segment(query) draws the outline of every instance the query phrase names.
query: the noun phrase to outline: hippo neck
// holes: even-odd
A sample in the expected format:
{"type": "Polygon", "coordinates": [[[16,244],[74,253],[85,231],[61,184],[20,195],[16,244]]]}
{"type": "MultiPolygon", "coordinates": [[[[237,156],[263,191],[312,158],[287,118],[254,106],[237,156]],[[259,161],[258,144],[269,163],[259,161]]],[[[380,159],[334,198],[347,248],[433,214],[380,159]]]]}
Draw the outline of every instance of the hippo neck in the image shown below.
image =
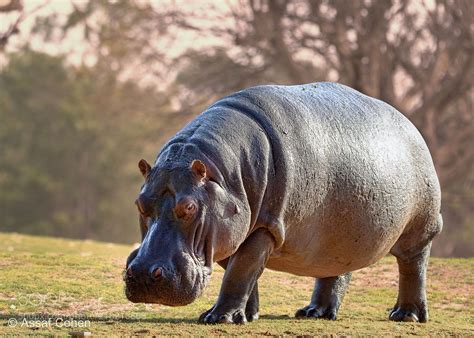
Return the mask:
{"type": "Polygon", "coordinates": [[[249,234],[259,227],[266,227],[273,234],[277,248],[283,243],[285,234],[284,221],[289,187],[291,187],[291,162],[284,153],[281,141],[283,131],[277,130],[273,122],[273,116],[269,116],[268,109],[263,108],[254,97],[241,93],[237,95],[229,96],[214,104],[195,120],[201,126],[206,126],[211,128],[197,128],[190,126],[194,130],[193,135],[188,140],[199,145],[200,150],[215,163],[229,183],[229,188],[246,200],[252,212],[249,234]]]}
{"type": "MultiPolygon", "coordinates": [[[[262,191],[259,207],[258,215],[251,231],[255,230],[259,227],[265,227],[271,232],[275,239],[276,248],[280,247],[284,241],[285,233],[285,229],[284,220],[288,196],[288,189],[291,185],[291,162],[283,151],[283,146],[281,142],[282,132],[277,129],[273,120],[274,117],[267,114],[270,110],[265,107],[265,103],[258,98],[245,92],[239,92],[217,103],[219,107],[227,108],[233,112],[241,114],[251,120],[255,130],[263,132],[264,138],[260,143],[266,143],[269,148],[261,147],[262,145],[253,144],[251,151],[253,151],[257,148],[262,148],[266,150],[266,154],[259,155],[266,159],[267,165],[259,168],[251,181],[244,185],[247,193],[255,186],[255,183],[265,177],[265,187],[262,191]]],[[[259,167],[252,163],[247,163],[248,166],[252,166],[256,169],[259,167]]]]}
{"type": "Polygon", "coordinates": [[[251,209],[251,222],[248,235],[260,227],[266,227],[273,234],[277,248],[284,242],[284,217],[288,196],[288,190],[292,185],[290,181],[291,164],[284,152],[281,142],[284,132],[275,127],[274,116],[269,115],[269,109],[265,109],[257,99],[245,93],[238,93],[220,100],[210,107],[184,128],[163,147],[159,155],[172,145],[178,143],[193,145],[196,150],[194,154],[210,161],[218,168],[225,180],[225,184],[227,189],[251,209]]]}

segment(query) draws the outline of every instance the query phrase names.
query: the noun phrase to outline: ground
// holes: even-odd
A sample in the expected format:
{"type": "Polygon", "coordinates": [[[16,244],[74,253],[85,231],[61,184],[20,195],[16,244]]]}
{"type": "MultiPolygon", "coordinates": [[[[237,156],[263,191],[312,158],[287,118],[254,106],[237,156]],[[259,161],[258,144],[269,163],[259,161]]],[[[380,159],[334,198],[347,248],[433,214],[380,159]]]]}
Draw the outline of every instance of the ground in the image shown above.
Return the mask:
{"type": "Polygon", "coordinates": [[[397,269],[394,257],[387,257],[372,266],[355,272],[337,321],[303,319],[297,320],[293,315],[296,309],[308,303],[313,283],[312,279],[266,270],[260,280],[261,319],[243,326],[229,325],[201,325],[196,323],[199,314],[209,308],[216,299],[223,273],[222,269],[216,267],[211,279],[211,284],[200,299],[191,305],[174,308],[157,305],[133,304],[127,301],[123,293],[122,272],[125,260],[132,246],[96,242],[68,240],[0,233],[0,242],[2,246],[0,253],[0,334],[61,334],[90,332],[94,335],[179,335],[183,334],[202,335],[309,335],[333,334],[342,335],[474,335],[474,259],[449,259],[431,258],[428,276],[428,296],[430,308],[430,320],[427,324],[409,323],[393,323],[388,320],[388,311],[394,304],[397,292],[397,269]]]}

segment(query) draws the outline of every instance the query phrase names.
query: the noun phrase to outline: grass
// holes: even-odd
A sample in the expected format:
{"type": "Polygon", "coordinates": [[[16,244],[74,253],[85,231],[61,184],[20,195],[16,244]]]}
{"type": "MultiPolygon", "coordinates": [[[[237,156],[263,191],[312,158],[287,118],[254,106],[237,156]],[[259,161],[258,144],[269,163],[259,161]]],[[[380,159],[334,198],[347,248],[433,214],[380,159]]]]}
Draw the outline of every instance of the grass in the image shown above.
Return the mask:
{"type": "Polygon", "coordinates": [[[180,335],[184,334],[201,335],[319,335],[326,334],[349,335],[472,335],[474,331],[474,259],[449,259],[431,258],[428,281],[428,297],[430,304],[430,320],[427,324],[409,323],[395,323],[388,321],[388,310],[395,302],[397,291],[397,267],[394,257],[386,257],[373,266],[355,272],[337,321],[315,320],[297,320],[292,316],[297,308],[307,305],[313,285],[312,279],[266,270],[260,280],[260,320],[243,326],[227,325],[204,326],[196,323],[197,316],[211,306],[217,297],[223,271],[216,266],[210,285],[201,298],[190,306],[174,308],[157,305],[133,304],[127,301],[124,295],[121,276],[125,259],[131,250],[130,246],[90,241],[79,241],[0,233],[2,248],[0,252],[0,334],[33,334],[66,335],[72,332],[90,332],[94,335],[180,335]],[[16,321],[15,327],[8,324],[16,321]]]}

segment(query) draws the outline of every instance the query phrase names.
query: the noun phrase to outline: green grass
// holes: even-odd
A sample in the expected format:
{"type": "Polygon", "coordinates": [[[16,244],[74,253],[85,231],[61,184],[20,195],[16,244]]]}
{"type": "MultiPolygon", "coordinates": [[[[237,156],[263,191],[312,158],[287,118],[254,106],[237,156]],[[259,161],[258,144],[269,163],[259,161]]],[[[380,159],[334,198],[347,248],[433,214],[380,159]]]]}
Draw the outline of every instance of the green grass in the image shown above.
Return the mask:
{"type": "Polygon", "coordinates": [[[200,313],[208,309],[216,299],[223,273],[222,269],[216,267],[210,285],[201,298],[190,306],[174,308],[157,305],[131,304],[124,296],[121,276],[125,259],[132,248],[128,246],[90,241],[78,241],[0,233],[0,242],[2,246],[0,253],[0,334],[56,334],[63,335],[73,332],[89,331],[94,335],[118,334],[129,335],[179,335],[183,334],[202,335],[315,335],[327,334],[348,335],[386,334],[395,335],[472,335],[474,331],[474,259],[444,259],[432,258],[429,266],[428,295],[430,306],[430,320],[427,324],[395,323],[388,321],[388,309],[394,304],[397,290],[397,267],[393,257],[387,257],[371,267],[355,272],[337,321],[315,320],[296,320],[293,316],[296,309],[307,304],[314,280],[266,270],[260,280],[260,320],[243,326],[229,325],[206,326],[197,324],[196,320],[200,313]],[[72,328],[56,325],[56,318],[74,318],[73,326],[81,323],[76,320],[83,319],[86,328],[76,327],[72,328]],[[8,320],[16,320],[17,326],[10,326],[8,320]],[[46,321],[51,318],[51,325],[46,321]]]}

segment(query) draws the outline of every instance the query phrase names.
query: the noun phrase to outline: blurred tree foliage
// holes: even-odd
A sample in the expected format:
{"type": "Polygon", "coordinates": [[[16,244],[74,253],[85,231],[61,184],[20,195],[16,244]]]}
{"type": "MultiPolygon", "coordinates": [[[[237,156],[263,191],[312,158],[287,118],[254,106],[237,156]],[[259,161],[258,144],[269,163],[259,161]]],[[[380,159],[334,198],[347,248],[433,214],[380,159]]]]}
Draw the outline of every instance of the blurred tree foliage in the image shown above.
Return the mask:
{"type": "Polygon", "coordinates": [[[140,88],[130,82],[119,82],[112,73],[105,74],[86,67],[76,68],[65,66],[63,59],[27,50],[9,56],[9,65],[0,72],[0,194],[1,229],[5,230],[83,238],[96,238],[115,241],[137,241],[136,212],[133,203],[133,199],[138,190],[140,183],[136,162],[143,156],[151,156],[157,149],[148,150],[142,143],[155,141],[163,130],[159,120],[167,114],[156,116],[156,108],[166,109],[166,102],[151,88],[140,88]]]}
{"type": "MultiPolygon", "coordinates": [[[[473,27],[474,7],[469,0],[441,0],[425,1],[403,0],[237,0],[219,4],[210,1],[197,4],[169,1],[151,2],[120,0],[112,2],[104,0],[73,2],[75,8],[65,20],[54,14],[38,18],[34,32],[48,41],[60,43],[70,32],[80,30],[95,59],[95,66],[88,71],[94,76],[112,74],[113,86],[104,83],[103,94],[125,85],[124,79],[141,85],[136,90],[150,83],[160,90],[156,95],[158,102],[154,107],[146,105],[154,100],[130,99],[134,102],[140,101],[141,110],[154,109],[153,122],[143,126],[145,133],[137,133],[133,142],[157,151],[161,142],[214,100],[228,93],[253,85],[265,83],[288,84],[328,80],[340,82],[390,103],[409,117],[423,134],[433,155],[442,186],[445,229],[434,245],[434,253],[440,255],[474,255],[474,219],[471,208],[474,203],[474,159],[473,136],[474,132],[472,102],[474,92],[473,27]],[[154,138],[143,136],[154,131],[160,134],[154,138]]],[[[140,122],[128,109],[118,109],[113,119],[117,127],[115,137],[109,138],[109,129],[103,130],[100,139],[112,140],[125,138],[130,129],[140,130],[140,122]]],[[[101,106],[122,106],[126,99],[117,94],[101,106]]],[[[116,162],[115,170],[122,165],[133,166],[126,157],[116,162]]],[[[124,207],[114,211],[128,218],[129,209],[124,207]]]]}

